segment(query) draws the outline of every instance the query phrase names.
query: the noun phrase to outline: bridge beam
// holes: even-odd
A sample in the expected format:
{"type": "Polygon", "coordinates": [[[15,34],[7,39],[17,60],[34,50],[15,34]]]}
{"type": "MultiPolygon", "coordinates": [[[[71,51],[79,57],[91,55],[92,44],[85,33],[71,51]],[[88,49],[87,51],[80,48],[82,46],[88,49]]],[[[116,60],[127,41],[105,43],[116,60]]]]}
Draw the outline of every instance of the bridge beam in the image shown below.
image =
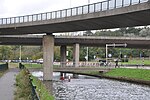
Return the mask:
{"type": "Polygon", "coordinates": [[[53,78],[53,63],[54,49],[54,36],[52,35],[47,35],[43,36],[43,73],[44,73],[43,77],[44,75],[43,80],[52,80],[53,78]]]}
{"type": "Polygon", "coordinates": [[[62,45],[60,48],[61,60],[61,67],[66,67],[66,45],[62,45]]]}
{"type": "Polygon", "coordinates": [[[79,67],[79,44],[75,43],[77,44],[74,44],[73,49],[73,67],[79,67]]]}

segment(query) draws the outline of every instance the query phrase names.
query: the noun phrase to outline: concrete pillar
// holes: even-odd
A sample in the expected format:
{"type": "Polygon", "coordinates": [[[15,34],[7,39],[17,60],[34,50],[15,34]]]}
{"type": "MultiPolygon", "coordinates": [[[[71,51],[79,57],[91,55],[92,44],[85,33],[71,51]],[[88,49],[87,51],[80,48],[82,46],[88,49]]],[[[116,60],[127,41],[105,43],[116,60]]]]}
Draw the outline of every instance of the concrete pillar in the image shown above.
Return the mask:
{"type": "Polygon", "coordinates": [[[73,67],[79,67],[79,44],[74,44],[73,49],[73,67]]]}
{"type": "Polygon", "coordinates": [[[66,46],[64,45],[63,44],[60,48],[61,60],[61,67],[66,67],[66,46]]]}
{"type": "Polygon", "coordinates": [[[78,78],[78,74],[73,74],[73,78],[78,78]]]}
{"type": "Polygon", "coordinates": [[[53,82],[51,81],[43,81],[43,82],[46,87],[48,92],[52,95],[53,95],[53,82]]]}
{"type": "Polygon", "coordinates": [[[53,64],[54,50],[54,36],[52,35],[46,35],[44,36],[43,37],[43,80],[52,80],[53,78],[53,64]]]}

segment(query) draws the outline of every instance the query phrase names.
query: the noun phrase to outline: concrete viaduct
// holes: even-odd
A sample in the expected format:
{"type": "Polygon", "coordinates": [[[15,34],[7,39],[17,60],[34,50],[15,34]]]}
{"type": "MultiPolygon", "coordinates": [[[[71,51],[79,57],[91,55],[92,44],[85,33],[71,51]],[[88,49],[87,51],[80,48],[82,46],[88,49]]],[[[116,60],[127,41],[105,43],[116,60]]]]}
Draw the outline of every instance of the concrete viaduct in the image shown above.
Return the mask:
{"type": "MultiPolygon", "coordinates": [[[[106,47],[106,44],[114,44],[112,43],[122,44],[126,43],[127,45],[126,49],[127,48],[133,48],[146,49],[150,49],[150,38],[146,37],[110,37],[94,36],[55,36],[54,43],[55,46],[73,46],[75,44],[79,44],[80,46],[97,47],[106,47]]],[[[4,35],[0,35],[0,45],[31,45],[35,46],[42,45],[43,36],[33,35],[4,35]]]]}
{"type": "MultiPolygon", "coordinates": [[[[37,14],[22,16],[6,18],[1,18],[0,21],[0,35],[13,35],[30,34],[45,33],[48,35],[43,36],[42,45],[43,43],[43,54],[44,64],[43,62],[44,68],[44,80],[52,80],[53,64],[54,41],[54,36],[51,35],[52,33],[67,32],[79,31],[92,30],[102,29],[117,28],[125,27],[140,26],[150,25],[150,19],[149,21],[150,11],[150,0],[135,0],[137,2],[132,2],[133,0],[119,0],[122,2],[118,2],[117,0],[107,0],[109,1],[105,1],[88,5],[73,8],[56,11],[52,12],[37,14]]],[[[79,56],[78,51],[79,53],[79,44],[77,43],[78,44],[74,44],[74,66],[77,67],[77,63],[79,56]]],[[[61,46],[61,50],[62,54],[63,55],[65,55],[66,47],[67,46],[61,46]]],[[[65,60],[65,56],[64,56],[62,56],[62,60],[65,60]]]]}

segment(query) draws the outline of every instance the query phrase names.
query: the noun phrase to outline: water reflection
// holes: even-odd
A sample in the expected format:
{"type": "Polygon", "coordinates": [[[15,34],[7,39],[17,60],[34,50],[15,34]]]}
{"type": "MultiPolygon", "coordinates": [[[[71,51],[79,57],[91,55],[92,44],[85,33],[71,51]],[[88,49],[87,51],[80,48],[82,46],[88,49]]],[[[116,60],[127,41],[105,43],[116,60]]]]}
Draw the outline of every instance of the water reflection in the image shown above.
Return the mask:
{"type": "MultiPolygon", "coordinates": [[[[77,78],[79,79],[71,79],[71,82],[68,82],[67,79],[63,81],[59,81],[60,75],[59,73],[55,73],[54,76],[54,80],[58,80],[53,82],[53,95],[55,96],[55,100],[150,100],[150,87],[149,87],[138,85],[133,84],[129,83],[114,81],[105,79],[101,79],[90,77],[85,76],[81,75],[77,78]]],[[[71,75],[70,73],[69,75],[71,75]]]]}

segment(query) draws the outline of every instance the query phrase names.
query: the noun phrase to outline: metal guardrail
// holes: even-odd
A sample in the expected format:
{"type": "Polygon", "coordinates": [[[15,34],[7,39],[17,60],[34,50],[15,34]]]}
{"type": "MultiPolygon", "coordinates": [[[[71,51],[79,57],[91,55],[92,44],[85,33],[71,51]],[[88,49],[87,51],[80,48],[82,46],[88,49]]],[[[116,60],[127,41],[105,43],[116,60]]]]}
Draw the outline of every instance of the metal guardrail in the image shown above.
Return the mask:
{"type": "Polygon", "coordinates": [[[55,36],[55,38],[74,38],[74,39],[128,39],[128,40],[150,40],[150,37],[138,37],[138,36],[134,36],[134,37],[124,37],[124,36],[117,36],[115,37],[115,36],[95,36],[93,35],[93,36],[83,36],[83,35],[81,35],[79,36],[79,35],[72,35],[72,36],[70,35],[70,36],[68,35],[55,36]],[[82,36],[82,37],[81,37],[82,36]]]}
{"type": "Polygon", "coordinates": [[[43,13],[36,14],[30,15],[21,16],[6,18],[1,18],[0,21],[0,25],[14,24],[21,23],[32,22],[37,21],[41,21],[55,19],[68,17],[73,16],[85,14],[96,12],[109,10],[112,9],[124,7],[137,4],[146,2],[150,1],[150,0],[106,0],[108,1],[104,1],[100,2],[87,5],[77,7],[66,9],[55,11],[43,13]]]}

